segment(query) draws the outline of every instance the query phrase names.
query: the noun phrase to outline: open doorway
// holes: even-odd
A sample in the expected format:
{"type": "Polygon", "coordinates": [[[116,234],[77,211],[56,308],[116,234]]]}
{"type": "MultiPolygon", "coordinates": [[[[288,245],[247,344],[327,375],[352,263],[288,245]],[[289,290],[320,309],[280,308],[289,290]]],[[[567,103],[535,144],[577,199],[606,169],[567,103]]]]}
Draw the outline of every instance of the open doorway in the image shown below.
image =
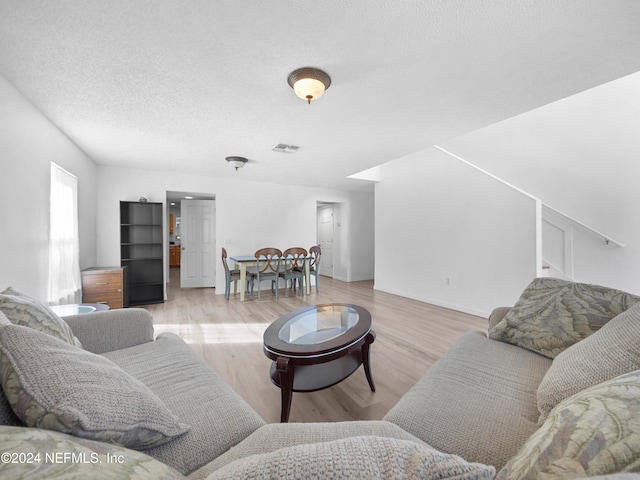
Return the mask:
{"type": "Polygon", "coordinates": [[[215,287],[216,269],[215,254],[216,250],[215,217],[215,195],[202,193],[178,191],[167,191],[168,242],[167,240],[169,274],[167,278],[170,283],[172,277],[180,282],[180,288],[215,287]],[[175,274],[177,268],[179,275],[175,274]]]}

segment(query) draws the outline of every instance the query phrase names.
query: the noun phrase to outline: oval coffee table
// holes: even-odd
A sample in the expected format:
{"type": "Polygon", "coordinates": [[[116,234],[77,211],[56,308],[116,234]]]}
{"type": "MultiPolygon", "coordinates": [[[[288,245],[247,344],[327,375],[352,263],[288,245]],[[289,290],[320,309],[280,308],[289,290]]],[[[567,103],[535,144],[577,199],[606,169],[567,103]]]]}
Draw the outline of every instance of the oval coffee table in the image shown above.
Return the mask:
{"type": "Polygon", "coordinates": [[[348,377],[362,364],[371,390],[376,391],[371,372],[369,355],[370,345],[375,341],[375,333],[371,328],[371,314],[365,309],[356,305],[334,303],[307,307],[288,313],[272,323],[264,333],[264,354],[273,361],[270,372],[272,382],[281,389],[282,402],[281,413],[281,422],[288,422],[293,392],[312,392],[333,386],[348,377]]]}

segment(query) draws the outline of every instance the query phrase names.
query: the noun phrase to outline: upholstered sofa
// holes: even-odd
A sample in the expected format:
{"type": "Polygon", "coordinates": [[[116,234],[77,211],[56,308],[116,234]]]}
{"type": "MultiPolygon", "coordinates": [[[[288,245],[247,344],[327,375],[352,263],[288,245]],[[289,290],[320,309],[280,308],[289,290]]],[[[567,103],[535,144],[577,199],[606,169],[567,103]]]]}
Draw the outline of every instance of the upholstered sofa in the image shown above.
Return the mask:
{"type": "Polygon", "coordinates": [[[542,277],[531,282],[513,308],[505,307],[495,308],[489,319],[488,332],[472,331],[465,333],[384,418],[443,452],[454,452],[469,461],[494,465],[501,479],[540,478],[577,478],[625,470],[640,471],[640,424],[634,418],[640,414],[640,298],[612,289],[542,277]]]}
{"type": "Polygon", "coordinates": [[[10,289],[0,294],[0,380],[4,394],[0,398],[0,478],[245,478],[468,478],[577,478],[640,470],[640,298],[622,292],[552,279],[536,279],[513,308],[497,308],[490,317],[488,332],[473,331],[463,335],[381,421],[266,424],[187,344],[174,334],[164,333],[154,338],[152,317],[143,309],[115,310],[56,319],[35,301],[10,289]]]}

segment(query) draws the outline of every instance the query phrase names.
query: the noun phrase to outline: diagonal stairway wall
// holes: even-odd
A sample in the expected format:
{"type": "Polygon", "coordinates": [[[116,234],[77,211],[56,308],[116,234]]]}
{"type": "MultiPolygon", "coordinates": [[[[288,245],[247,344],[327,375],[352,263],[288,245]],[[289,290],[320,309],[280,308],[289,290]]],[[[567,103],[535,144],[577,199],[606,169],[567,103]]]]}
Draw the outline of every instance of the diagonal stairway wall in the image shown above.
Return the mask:
{"type": "Polygon", "coordinates": [[[640,293],[640,222],[637,218],[637,207],[640,203],[640,190],[637,185],[640,174],[640,137],[637,130],[640,125],[640,72],[620,79],[446,142],[441,145],[457,156],[540,199],[551,211],[560,212],[573,220],[570,230],[572,245],[573,278],[579,281],[603,284],[634,293],[640,293]],[[615,240],[606,244],[604,237],[615,240]],[[588,225],[592,232],[579,225],[588,225]]]}
{"type": "Polygon", "coordinates": [[[442,149],[432,147],[379,166],[380,179],[375,188],[376,231],[375,288],[470,313],[488,314],[495,305],[512,305],[531,278],[549,273],[542,264],[552,262],[560,251],[563,264],[558,270],[576,281],[606,285],[640,295],[640,221],[637,214],[640,196],[637,180],[640,176],[640,136],[636,134],[640,120],[640,72],[441,144],[442,149]]]}

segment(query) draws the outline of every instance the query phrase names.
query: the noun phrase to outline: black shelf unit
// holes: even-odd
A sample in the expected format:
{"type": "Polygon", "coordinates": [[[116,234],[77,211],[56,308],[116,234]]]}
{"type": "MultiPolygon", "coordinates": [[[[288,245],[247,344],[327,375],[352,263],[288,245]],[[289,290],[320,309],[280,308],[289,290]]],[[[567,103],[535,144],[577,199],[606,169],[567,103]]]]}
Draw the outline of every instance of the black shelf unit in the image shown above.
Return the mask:
{"type": "Polygon", "coordinates": [[[120,201],[120,234],[121,266],[127,266],[128,276],[128,290],[129,306],[132,306],[164,302],[164,281],[163,270],[164,260],[163,237],[163,213],[162,203],[147,203],[120,201]]]}

